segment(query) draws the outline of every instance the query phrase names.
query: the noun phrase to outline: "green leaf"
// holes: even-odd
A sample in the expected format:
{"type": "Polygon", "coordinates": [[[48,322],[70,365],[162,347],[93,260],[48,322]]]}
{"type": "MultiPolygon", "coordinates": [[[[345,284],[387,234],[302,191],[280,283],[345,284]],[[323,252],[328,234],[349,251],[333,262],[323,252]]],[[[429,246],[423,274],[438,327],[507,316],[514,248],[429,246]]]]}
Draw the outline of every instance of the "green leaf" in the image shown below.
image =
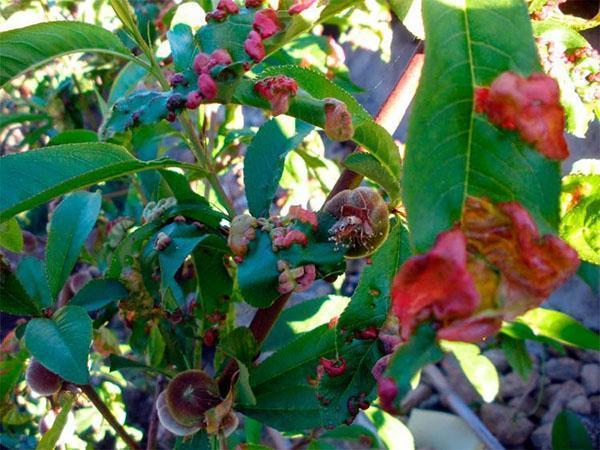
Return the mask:
{"type": "Polygon", "coordinates": [[[129,94],[135,89],[139,82],[145,78],[148,73],[145,68],[133,62],[129,62],[123,67],[114,80],[111,87],[107,103],[112,106],[115,102],[129,94]]]}
{"type": "Polygon", "coordinates": [[[398,393],[394,401],[399,410],[399,403],[412,388],[411,381],[420,371],[425,366],[438,361],[444,356],[436,340],[436,330],[433,329],[430,324],[426,323],[419,326],[408,342],[397,349],[390,360],[384,375],[391,378],[396,382],[398,393]]]}
{"type": "Polygon", "coordinates": [[[494,201],[516,200],[529,210],[544,233],[556,230],[558,223],[559,166],[526,144],[513,132],[494,127],[483,115],[475,114],[473,105],[474,91],[477,86],[488,85],[500,74],[510,70],[526,76],[540,69],[526,6],[522,0],[430,0],[423,3],[423,15],[427,38],[425,65],[415,99],[408,131],[403,179],[403,197],[407,212],[412,245],[420,252],[427,250],[440,232],[448,229],[461,219],[466,196],[487,197],[494,201]]]}
{"type": "Polygon", "coordinates": [[[163,359],[166,345],[165,341],[157,324],[154,324],[150,330],[148,342],[147,347],[147,357],[148,365],[154,367],[158,367],[163,359]]]}
{"type": "MultiPolygon", "coordinates": [[[[1,129],[10,124],[17,123],[21,123],[31,121],[40,121],[49,119],[49,116],[44,114],[24,113],[16,113],[12,114],[6,114],[0,117],[0,129],[1,129]]],[[[1,38],[1,32],[0,35],[1,38]]]]}
{"type": "MultiPolygon", "coordinates": [[[[367,448],[379,448],[379,442],[377,437],[371,430],[361,425],[353,424],[351,425],[344,425],[331,430],[327,431],[320,436],[319,440],[336,440],[343,441],[352,445],[356,445],[360,443],[362,449],[364,444],[367,448]],[[371,445],[365,445],[369,441],[371,445]]],[[[369,410],[368,409],[366,413],[367,415],[369,410]]]]}
{"type": "Polygon", "coordinates": [[[305,301],[284,310],[271,330],[267,338],[261,347],[262,352],[275,350],[290,342],[301,334],[312,330],[321,325],[329,323],[332,318],[339,316],[348,305],[350,298],[340,296],[331,295],[323,297],[305,301]]]}
{"type": "Polygon", "coordinates": [[[9,267],[2,264],[0,267],[0,291],[2,294],[0,297],[0,311],[16,315],[36,316],[41,313],[40,309],[25,289],[17,277],[12,272],[9,267]]]}
{"type": "Polygon", "coordinates": [[[31,353],[40,363],[66,380],[76,384],[88,384],[88,366],[87,368],[89,349],[92,338],[92,322],[88,314],[83,308],[76,306],[65,306],[55,312],[51,319],[37,318],[30,321],[26,326],[24,338],[26,346],[31,353]]]}
{"type": "Polygon", "coordinates": [[[181,72],[191,67],[194,57],[198,50],[195,45],[191,28],[185,24],[176,24],[171,30],[167,32],[167,36],[171,50],[173,58],[174,67],[177,72],[181,72]]]}
{"type": "Polygon", "coordinates": [[[582,324],[566,314],[560,312],[542,308],[536,308],[519,317],[517,320],[529,326],[535,334],[555,340],[563,344],[593,350],[600,351],[600,335],[587,328],[582,324]]]}
{"type": "Polygon", "coordinates": [[[32,151],[4,156],[0,160],[0,221],[3,222],[15,215],[73,190],[80,189],[107,180],[139,171],[152,169],[172,167],[186,167],[186,165],[175,161],[163,160],[144,162],[137,160],[122,147],[105,143],[86,143],[54,146],[32,151]],[[27,183],[13,183],[17,179],[27,179],[27,183]]]}
{"type": "Polygon", "coordinates": [[[523,340],[504,335],[501,342],[502,349],[508,362],[513,370],[518,373],[523,380],[528,380],[533,366],[533,364],[523,340]]]}
{"type": "Polygon", "coordinates": [[[80,306],[89,312],[97,310],[106,306],[111,303],[127,298],[129,294],[127,290],[119,281],[111,279],[96,279],[89,282],[79,290],[73,298],[69,302],[70,305],[80,306]]]}
{"type": "Polygon", "coordinates": [[[56,417],[50,429],[45,433],[42,436],[36,447],[36,450],[54,450],[59,439],[67,423],[68,417],[75,402],[75,395],[69,394],[63,396],[63,398],[60,411],[56,417]]]}
{"type": "Polygon", "coordinates": [[[14,253],[18,253],[22,250],[23,246],[23,236],[18,222],[16,218],[14,218],[4,223],[0,223],[0,246],[14,253]]]}
{"type": "Polygon", "coordinates": [[[32,256],[26,256],[20,261],[15,274],[33,301],[42,309],[52,306],[52,298],[46,275],[46,270],[44,262],[32,256]]]}
{"type": "Polygon", "coordinates": [[[28,357],[28,353],[22,349],[13,357],[7,356],[0,361],[0,372],[2,375],[2,383],[0,383],[0,400],[7,401],[7,396],[12,390],[25,372],[26,370],[26,361],[28,357]]]}
{"type": "Polygon", "coordinates": [[[70,130],[66,130],[58,134],[52,138],[48,141],[48,146],[56,145],[75,144],[79,143],[98,142],[98,138],[97,134],[93,131],[84,129],[74,129],[70,130]]]}
{"type": "Polygon", "coordinates": [[[463,342],[458,342],[442,341],[441,346],[444,350],[452,352],[456,358],[463,372],[471,384],[480,395],[484,401],[489,403],[494,400],[499,390],[499,377],[496,369],[492,362],[486,357],[480,353],[480,349],[477,345],[463,342]]]}
{"type": "Polygon", "coordinates": [[[563,191],[561,195],[561,209],[563,213],[560,225],[560,236],[570,244],[578,253],[581,259],[600,266],[600,174],[583,175],[575,174],[564,177],[563,182],[563,191]]]}
{"type": "Polygon", "coordinates": [[[53,298],[57,296],[71,272],[78,258],[82,248],[89,234],[94,227],[100,211],[102,199],[100,193],[78,192],[66,196],[53,213],[48,234],[48,240],[46,250],[46,270],[51,294],[53,298]]]}
{"type": "Polygon", "coordinates": [[[589,434],[577,415],[572,412],[565,410],[558,414],[555,419],[552,426],[552,449],[555,450],[592,450],[594,447],[589,434]]]}
{"type": "MultiPolygon", "coordinates": [[[[349,94],[329,80],[322,73],[292,65],[284,66],[275,66],[261,72],[259,76],[268,76],[283,75],[293,77],[301,89],[296,97],[291,101],[289,110],[287,114],[319,127],[323,128],[325,123],[324,103],[322,99],[329,97],[336,98],[344,102],[352,115],[355,132],[352,140],[362,146],[376,158],[386,172],[381,178],[395,179],[396,185],[399,184],[401,168],[399,150],[392,136],[383,128],[375,123],[371,117],[357,101],[349,94]]],[[[259,95],[254,92],[254,81],[243,80],[236,89],[233,100],[237,102],[263,108],[268,108],[268,104],[259,95]]]]}
{"type": "Polygon", "coordinates": [[[313,127],[301,121],[283,117],[271,119],[262,125],[247,148],[244,163],[244,184],[249,187],[246,192],[250,214],[256,217],[268,217],[270,206],[279,184],[287,154],[298,146],[308,134],[312,131],[313,127]]]}
{"type": "Polygon", "coordinates": [[[221,338],[219,344],[219,350],[223,352],[226,356],[232,357],[243,363],[246,366],[251,366],[254,359],[258,351],[258,346],[253,334],[248,327],[238,327],[233,330],[221,338]]]}
{"type": "Polygon", "coordinates": [[[595,294],[600,294],[600,266],[590,263],[583,261],[581,263],[577,273],[579,277],[589,285],[595,294]]]}
{"type": "Polygon", "coordinates": [[[91,24],[69,21],[52,22],[42,23],[0,33],[0,58],[3,62],[0,68],[0,87],[22,73],[40,66],[57,57],[72,53],[91,52],[109,54],[131,60],[135,60],[128,50],[113,32],[91,24]]]}
{"type": "Polygon", "coordinates": [[[414,439],[410,431],[400,420],[393,416],[378,408],[371,407],[364,412],[370,422],[376,427],[378,436],[387,449],[392,450],[413,450],[415,447],[414,439]]]}
{"type": "Polygon", "coordinates": [[[394,203],[400,196],[400,184],[397,179],[392,176],[381,164],[374,156],[368,153],[358,152],[353,152],[342,162],[343,166],[370,179],[383,187],[390,197],[391,202],[394,203]]]}
{"type": "Polygon", "coordinates": [[[201,430],[196,433],[190,438],[180,438],[182,437],[177,438],[175,446],[175,450],[211,450],[211,446],[209,441],[208,436],[205,430],[201,430]]]}

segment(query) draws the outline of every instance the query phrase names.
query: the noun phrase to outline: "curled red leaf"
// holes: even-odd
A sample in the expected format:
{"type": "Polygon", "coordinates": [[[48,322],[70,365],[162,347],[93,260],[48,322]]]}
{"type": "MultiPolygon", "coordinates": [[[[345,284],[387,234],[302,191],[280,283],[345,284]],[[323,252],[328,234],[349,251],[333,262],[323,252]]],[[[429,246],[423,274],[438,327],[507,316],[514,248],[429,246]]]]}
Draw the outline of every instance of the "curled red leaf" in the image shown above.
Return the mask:
{"type": "Polygon", "coordinates": [[[251,30],[247,38],[244,43],[244,48],[246,53],[256,62],[260,62],[266,56],[266,51],[260,35],[257,31],[251,30]]]}
{"type": "Polygon", "coordinates": [[[298,14],[302,12],[310,7],[315,3],[316,3],[316,0],[295,0],[294,4],[288,9],[288,13],[292,15],[298,14]]]}
{"type": "Polygon", "coordinates": [[[432,316],[439,321],[447,321],[467,317],[475,311],[479,304],[480,296],[475,287],[474,281],[467,269],[467,262],[466,239],[460,230],[454,229],[440,234],[431,250],[427,253],[409,258],[404,264],[396,276],[392,288],[393,310],[400,320],[402,338],[408,339],[416,325],[420,322],[432,316]]]}
{"type": "Polygon", "coordinates": [[[254,30],[256,30],[263,39],[269,38],[277,33],[281,29],[281,25],[279,21],[276,12],[272,9],[266,8],[261,10],[256,13],[254,18],[253,25],[254,30]]]}
{"type": "Polygon", "coordinates": [[[346,360],[342,357],[338,357],[340,358],[336,360],[332,360],[322,357],[321,356],[320,362],[325,372],[331,377],[335,377],[340,376],[344,374],[346,370],[346,360]]]}
{"type": "Polygon", "coordinates": [[[284,114],[288,111],[290,98],[297,95],[298,85],[294,79],[286,76],[281,75],[279,76],[267,77],[257,82],[254,86],[254,91],[271,104],[271,111],[274,116],[281,114],[284,114]]]}
{"type": "Polygon", "coordinates": [[[217,95],[218,87],[216,83],[211,76],[207,73],[203,73],[198,77],[197,84],[201,94],[204,99],[209,101],[214,99],[217,95]]]}
{"type": "Polygon", "coordinates": [[[559,88],[555,80],[542,73],[535,73],[526,78],[511,72],[505,72],[496,78],[489,88],[478,88],[475,92],[475,111],[486,114],[491,122],[506,129],[516,130],[525,141],[531,144],[541,153],[550,159],[562,160],[568,157],[569,151],[563,134],[565,123],[565,116],[564,111],[559,101],[560,97],[559,88]]]}
{"type": "Polygon", "coordinates": [[[335,141],[343,141],[350,140],[354,134],[354,128],[352,122],[352,117],[344,102],[333,98],[324,98],[325,106],[325,113],[326,117],[324,129],[329,138],[335,141]]]}
{"type": "Polygon", "coordinates": [[[287,218],[291,220],[296,220],[303,223],[309,224],[312,226],[313,230],[317,230],[318,224],[317,215],[312,211],[302,208],[299,204],[290,206],[287,218]]]}
{"type": "Polygon", "coordinates": [[[495,205],[484,199],[469,197],[466,203],[462,226],[470,247],[476,250],[485,257],[487,261],[499,269],[506,282],[504,297],[506,312],[510,315],[519,314],[532,307],[537,306],[558,287],[574,274],[579,264],[577,253],[567,244],[558,237],[551,235],[540,236],[536,225],[528,211],[516,202],[499,203],[495,205]]]}
{"type": "Polygon", "coordinates": [[[222,10],[228,13],[229,14],[235,14],[239,13],[239,8],[236,3],[232,0],[220,0],[217,6],[217,9],[222,10]]]}
{"type": "Polygon", "coordinates": [[[392,378],[386,377],[381,377],[378,382],[378,395],[380,402],[380,406],[386,411],[392,414],[396,414],[398,412],[396,407],[394,406],[394,402],[398,394],[398,389],[396,383],[392,378]]]}

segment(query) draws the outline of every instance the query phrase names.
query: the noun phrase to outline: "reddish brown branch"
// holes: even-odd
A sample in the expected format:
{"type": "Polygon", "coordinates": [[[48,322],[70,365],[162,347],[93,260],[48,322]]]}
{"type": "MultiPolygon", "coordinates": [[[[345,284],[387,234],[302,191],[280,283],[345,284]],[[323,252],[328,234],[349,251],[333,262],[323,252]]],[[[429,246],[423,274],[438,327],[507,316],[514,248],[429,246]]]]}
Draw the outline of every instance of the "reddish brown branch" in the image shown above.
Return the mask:
{"type": "MultiPolygon", "coordinates": [[[[404,117],[416,91],[421,74],[424,62],[424,58],[421,45],[409,62],[405,71],[396,84],[390,94],[381,107],[375,118],[375,122],[383,127],[391,134],[395,132],[404,117]]],[[[342,173],[328,196],[328,200],[343,190],[355,188],[362,182],[363,176],[346,168],[342,173]]],[[[361,147],[357,147],[356,152],[366,151],[361,147]]]]}
{"type": "Polygon", "coordinates": [[[95,407],[116,432],[120,436],[130,449],[135,450],[140,450],[140,448],[136,441],[132,438],[118,421],[91,385],[87,384],[88,385],[79,385],[79,387],[95,407]]]}
{"type": "MultiPolygon", "coordinates": [[[[405,71],[375,117],[375,121],[391,133],[395,132],[403,118],[416,90],[423,66],[424,58],[420,46],[409,62],[405,71]]],[[[278,298],[269,308],[258,309],[249,327],[252,332],[259,346],[263,343],[280,314],[291,294],[285,294],[278,298]]],[[[357,187],[364,177],[350,170],[344,170],[327,198],[332,197],[340,191],[357,187]]],[[[236,362],[232,359],[228,363],[219,379],[219,386],[222,394],[226,395],[230,388],[232,379],[238,369],[236,362]]],[[[365,151],[359,147],[356,151],[365,151]]]]}

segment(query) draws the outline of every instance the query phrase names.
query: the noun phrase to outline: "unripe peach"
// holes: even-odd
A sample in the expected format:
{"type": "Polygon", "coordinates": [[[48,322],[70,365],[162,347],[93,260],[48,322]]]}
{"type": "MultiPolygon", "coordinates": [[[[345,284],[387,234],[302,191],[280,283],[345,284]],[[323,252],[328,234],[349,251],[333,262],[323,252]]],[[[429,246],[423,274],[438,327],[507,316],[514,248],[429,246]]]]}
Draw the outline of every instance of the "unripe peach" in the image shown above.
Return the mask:
{"type": "Polygon", "coordinates": [[[188,370],[180,373],[172,379],[165,391],[165,399],[170,415],[175,419],[177,423],[186,427],[191,427],[195,426],[203,420],[203,417],[206,412],[221,402],[217,383],[207,374],[203,371],[199,370],[188,370]]]}
{"type": "Polygon", "coordinates": [[[326,203],[323,210],[339,220],[330,228],[329,233],[334,241],[347,247],[346,258],[358,258],[370,255],[385,241],[389,231],[389,216],[386,203],[376,190],[365,187],[360,187],[353,190],[345,190],[339,193],[326,203]]]}
{"type": "Polygon", "coordinates": [[[48,396],[56,393],[60,390],[63,381],[61,377],[49,370],[32,357],[31,359],[25,375],[26,381],[32,391],[43,396],[48,396]]]}

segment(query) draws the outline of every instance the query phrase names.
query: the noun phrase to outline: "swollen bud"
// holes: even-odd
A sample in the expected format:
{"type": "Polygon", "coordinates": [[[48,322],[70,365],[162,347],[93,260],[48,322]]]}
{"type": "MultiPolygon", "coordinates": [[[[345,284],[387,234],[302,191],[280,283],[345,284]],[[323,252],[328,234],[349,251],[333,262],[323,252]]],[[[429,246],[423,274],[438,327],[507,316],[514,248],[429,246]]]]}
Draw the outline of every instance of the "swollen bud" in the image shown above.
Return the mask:
{"type": "Polygon", "coordinates": [[[177,423],[186,427],[193,427],[201,423],[206,412],[217,405],[221,402],[217,383],[207,374],[200,370],[188,370],[180,373],[172,379],[165,391],[165,401],[170,415],[174,418],[177,423]]]}
{"type": "Polygon", "coordinates": [[[28,384],[32,391],[40,395],[45,396],[53,395],[59,391],[62,386],[63,381],[61,377],[49,370],[32,357],[30,363],[27,368],[25,376],[27,384],[28,384]]]}
{"type": "Polygon", "coordinates": [[[324,129],[329,138],[335,141],[346,141],[352,139],[354,132],[354,128],[352,122],[352,117],[345,103],[334,98],[325,98],[325,113],[326,117],[324,129]]]}
{"type": "Polygon", "coordinates": [[[347,247],[346,258],[358,258],[370,255],[385,241],[389,231],[389,216],[386,203],[376,190],[365,187],[360,187],[353,190],[345,190],[339,193],[326,203],[323,210],[339,220],[329,229],[330,238],[338,243],[347,247]]]}

